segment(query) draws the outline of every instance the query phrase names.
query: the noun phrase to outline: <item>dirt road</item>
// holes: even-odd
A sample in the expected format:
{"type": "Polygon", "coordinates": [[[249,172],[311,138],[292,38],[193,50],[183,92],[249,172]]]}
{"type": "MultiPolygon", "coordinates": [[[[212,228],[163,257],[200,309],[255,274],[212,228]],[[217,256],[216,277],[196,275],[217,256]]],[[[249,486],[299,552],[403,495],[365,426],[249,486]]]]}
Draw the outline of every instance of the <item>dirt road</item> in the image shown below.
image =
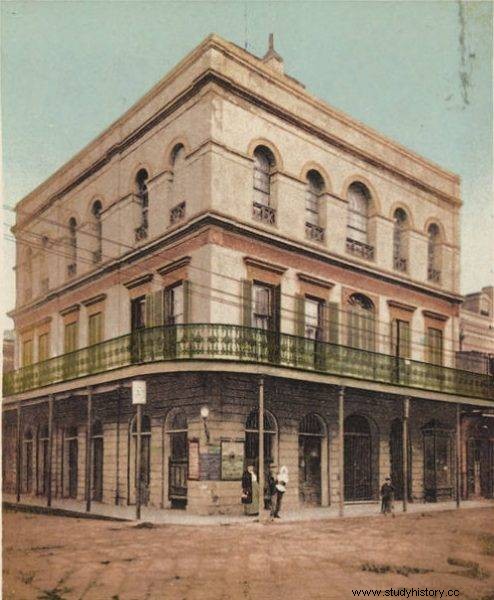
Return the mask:
{"type": "Polygon", "coordinates": [[[460,600],[494,600],[494,509],[474,509],[457,512],[427,513],[403,516],[304,522],[193,527],[183,526],[162,526],[136,528],[133,524],[6,512],[3,519],[4,569],[4,600],[70,600],[74,599],[123,600],[157,599],[162,600],[255,600],[278,599],[343,600],[356,597],[352,590],[383,590],[415,589],[442,590],[458,590],[460,600]]]}

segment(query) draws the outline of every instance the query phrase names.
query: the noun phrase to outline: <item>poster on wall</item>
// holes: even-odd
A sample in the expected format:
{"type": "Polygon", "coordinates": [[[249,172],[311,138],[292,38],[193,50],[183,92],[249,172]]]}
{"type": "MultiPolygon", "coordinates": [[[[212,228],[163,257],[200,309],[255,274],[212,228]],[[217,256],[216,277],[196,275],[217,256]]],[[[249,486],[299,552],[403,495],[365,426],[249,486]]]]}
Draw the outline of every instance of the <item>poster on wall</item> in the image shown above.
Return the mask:
{"type": "Polygon", "coordinates": [[[244,466],[244,441],[222,441],[221,446],[221,480],[241,480],[244,466]]]}
{"type": "Polygon", "coordinates": [[[188,473],[188,480],[199,480],[199,440],[195,439],[189,439],[189,450],[188,473]]]}

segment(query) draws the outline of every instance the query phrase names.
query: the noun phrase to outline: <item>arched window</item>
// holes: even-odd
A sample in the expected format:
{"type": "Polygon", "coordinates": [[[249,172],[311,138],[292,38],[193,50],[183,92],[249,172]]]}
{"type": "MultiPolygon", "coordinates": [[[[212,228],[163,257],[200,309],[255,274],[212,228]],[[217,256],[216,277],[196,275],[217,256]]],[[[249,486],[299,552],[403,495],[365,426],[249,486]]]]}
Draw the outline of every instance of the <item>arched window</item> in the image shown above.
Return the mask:
{"type": "Polygon", "coordinates": [[[324,180],[317,170],[310,170],[307,174],[306,199],[306,226],[306,236],[310,239],[314,239],[319,241],[323,241],[323,230],[320,226],[320,197],[324,190],[324,180]]]}
{"type": "Polygon", "coordinates": [[[168,498],[170,500],[172,508],[183,508],[187,500],[188,457],[188,423],[186,414],[181,410],[177,410],[168,415],[165,425],[165,430],[168,437],[169,450],[168,453],[168,498]]]}
{"type": "Polygon", "coordinates": [[[395,270],[403,272],[407,270],[407,260],[405,244],[405,238],[404,233],[407,226],[407,214],[403,209],[399,208],[395,210],[393,217],[394,222],[393,235],[393,265],[395,270]]]}
{"type": "Polygon", "coordinates": [[[186,164],[185,160],[186,156],[185,147],[181,144],[177,144],[173,149],[171,154],[172,176],[172,186],[171,193],[172,205],[170,209],[170,225],[176,223],[185,218],[186,204],[187,176],[186,171],[186,164]]]}
{"type": "Polygon", "coordinates": [[[374,305],[369,298],[361,294],[352,294],[348,301],[348,345],[355,348],[373,351],[375,348],[375,310],[374,305]]]}
{"type": "Polygon", "coordinates": [[[68,228],[69,226],[69,262],[68,266],[67,275],[70,277],[75,275],[77,271],[77,220],[73,217],[69,219],[68,228]]]}
{"type": "Polygon", "coordinates": [[[440,233],[438,225],[434,223],[429,225],[427,232],[428,240],[428,280],[437,283],[440,281],[440,248],[439,244],[440,240],[440,233]]]}
{"type": "Polygon", "coordinates": [[[344,474],[345,490],[345,500],[349,501],[368,500],[372,498],[372,456],[371,433],[369,422],[365,417],[358,415],[351,415],[346,418],[344,424],[344,460],[345,470],[344,474]]]}
{"type": "MultiPolygon", "coordinates": [[[[248,415],[245,426],[245,459],[247,464],[254,464],[257,470],[259,461],[259,412],[254,410],[248,415]]],[[[265,467],[268,468],[269,464],[276,461],[275,451],[277,428],[275,419],[271,413],[265,411],[264,416],[264,457],[265,467]]]]}
{"type": "Polygon", "coordinates": [[[146,238],[148,234],[148,202],[149,204],[147,181],[148,183],[149,175],[145,169],[140,169],[136,176],[136,194],[141,210],[141,224],[136,230],[136,241],[146,238]]]}
{"type": "Polygon", "coordinates": [[[350,184],[348,192],[348,232],[347,237],[352,240],[367,244],[368,242],[368,221],[370,194],[366,186],[358,182],[350,184]]]}
{"type": "Polygon", "coordinates": [[[253,180],[254,196],[254,201],[265,206],[269,206],[271,202],[271,177],[272,171],[275,165],[275,161],[274,156],[270,150],[263,146],[258,146],[254,152],[254,176],[253,180]]]}
{"type": "Polygon", "coordinates": [[[102,223],[101,219],[102,207],[101,201],[97,200],[93,203],[91,211],[93,218],[94,235],[96,236],[96,248],[93,253],[93,261],[96,263],[102,261],[102,223]]]}

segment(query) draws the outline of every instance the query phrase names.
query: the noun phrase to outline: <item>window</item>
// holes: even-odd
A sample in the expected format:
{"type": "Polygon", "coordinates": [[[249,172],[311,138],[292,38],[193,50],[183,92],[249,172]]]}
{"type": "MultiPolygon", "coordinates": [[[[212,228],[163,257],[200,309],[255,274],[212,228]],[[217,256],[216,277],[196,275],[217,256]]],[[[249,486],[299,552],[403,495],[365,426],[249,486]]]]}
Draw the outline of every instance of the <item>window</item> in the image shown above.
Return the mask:
{"type": "Polygon", "coordinates": [[[94,233],[96,237],[96,248],[93,253],[93,262],[97,263],[102,260],[102,220],[101,222],[102,205],[100,201],[96,200],[93,204],[92,209],[92,213],[94,221],[93,225],[94,227],[94,233]]]}
{"type": "Polygon", "coordinates": [[[347,238],[364,244],[368,244],[368,218],[370,194],[367,188],[362,183],[355,182],[350,185],[348,192],[348,215],[347,238]]]}
{"type": "Polygon", "coordinates": [[[103,337],[103,316],[102,312],[98,312],[89,316],[88,325],[88,345],[91,346],[97,344],[102,341],[103,337]]]}
{"type": "Polygon", "coordinates": [[[180,283],[165,289],[165,325],[183,324],[184,320],[184,291],[182,283],[180,283]]]}
{"type": "Polygon", "coordinates": [[[451,433],[446,427],[434,419],[422,428],[424,439],[424,487],[425,499],[431,501],[435,501],[441,498],[450,497],[452,492],[452,454],[451,433]]]}
{"type": "Polygon", "coordinates": [[[32,249],[29,245],[26,249],[25,258],[24,268],[25,272],[24,299],[25,302],[29,302],[32,298],[32,282],[33,276],[32,272],[33,260],[33,253],[32,249]]]}
{"type": "MultiPolygon", "coordinates": [[[[254,465],[257,471],[259,460],[259,412],[254,410],[248,415],[245,426],[245,455],[246,465],[254,465]]],[[[276,444],[277,426],[273,415],[267,411],[264,412],[264,459],[265,467],[268,468],[270,463],[276,462],[276,444]]]]}
{"type": "Polygon", "coordinates": [[[427,333],[427,362],[434,365],[442,365],[443,361],[443,334],[442,330],[437,329],[433,328],[428,328],[427,333]]]}
{"type": "Polygon", "coordinates": [[[136,178],[137,196],[141,211],[141,224],[136,230],[136,241],[146,238],[148,234],[148,205],[149,201],[147,183],[149,176],[145,169],[141,169],[137,174],[136,178]]]}
{"type": "Polygon", "coordinates": [[[76,220],[73,216],[69,221],[69,261],[67,269],[67,274],[69,278],[75,275],[77,271],[77,224],[76,220]]]}
{"type": "Polygon", "coordinates": [[[428,280],[434,282],[439,283],[441,274],[439,266],[440,262],[440,255],[439,248],[440,236],[439,227],[434,223],[428,226],[428,280]]]}
{"type": "Polygon", "coordinates": [[[392,351],[393,356],[404,358],[411,358],[411,347],[410,322],[398,319],[393,320],[392,351]]]}
{"type": "Polygon", "coordinates": [[[324,182],[320,174],[314,170],[310,170],[307,175],[306,202],[306,222],[315,225],[319,225],[319,198],[324,189],[324,182]]]}
{"type": "Polygon", "coordinates": [[[49,347],[49,333],[45,333],[38,336],[38,360],[39,362],[47,360],[49,357],[50,352],[49,347]]]}
{"type": "Polygon", "coordinates": [[[353,294],[348,301],[349,306],[348,319],[348,345],[352,347],[367,350],[374,350],[375,346],[375,323],[374,306],[371,300],[365,296],[360,294],[353,294]]]}
{"type": "Polygon", "coordinates": [[[131,332],[145,327],[145,302],[146,304],[145,296],[141,296],[131,300],[131,332]]]}
{"type": "Polygon", "coordinates": [[[254,152],[254,177],[253,181],[254,195],[254,202],[266,206],[270,206],[271,202],[271,173],[275,163],[274,157],[271,151],[267,148],[260,146],[254,152]]]}
{"type": "Polygon", "coordinates": [[[255,283],[253,286],[252,319],[252,325],[253,327],[265,330],[271,330],[273,327],[273,289],[271,286],[259,283],[255,283]]]}
{"type": "Polygon", "coordinates": [[[40,254],[40,290],[43,295],[49,291],[49,275],[47,267],[48,251],[49,239],[47,235],[42,235],[41,243],[42,247],[40,254]]]}
{"type": "Polygon", "coordinates": [[[22,367],[27,366],[33,364],[33,342],[32,338],[27,340],[23,341],[22,348],[22,367]]]}
{"type": "Polygon", "coordinates": [[[399,207],[394,213],[393,245],[393,266],[396,271],[406,271],[407,267],[407,260],[406,255],[404,234],[407,224],[407,216],[404,210],[399,207]]]}
{"type": "Polygon", "coordinates": [[[324,301],[305,297],[305,328],[304,337],[315,340],[322,340],[323,324],[324,301]]]}
{"type": "Polygon", "coordinates": [[[64,336],[64,353],[69,353],[77,350],[78,346],[78,322],[73,322],[65,325],[64,336]]]}

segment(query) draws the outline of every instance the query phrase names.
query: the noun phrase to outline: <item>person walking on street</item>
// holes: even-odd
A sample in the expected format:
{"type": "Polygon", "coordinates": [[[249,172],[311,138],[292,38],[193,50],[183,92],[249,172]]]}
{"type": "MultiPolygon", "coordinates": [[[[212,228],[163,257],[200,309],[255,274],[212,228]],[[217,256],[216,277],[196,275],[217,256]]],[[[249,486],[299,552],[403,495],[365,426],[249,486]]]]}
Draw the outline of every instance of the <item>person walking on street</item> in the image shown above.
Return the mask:
{"type": "Polygon", "coordinates": [[[394,500],[394,488],[391,481],[391,477],[387,477],[384,483],[381,488],[381,496],[382,500],[381,505],[381,511],[386,517],[389,512],[394,516],[393,508],[394,500]]]}
{"type": "Polygon", "coordinates": [[[276,496],[276,492],[275,467],[274,463],[270,463],[267,472],[264,495],[264,508],[270,511],[270,516],[273,517],[274,511],[274,507],[276,496]]]}
{"type": "Polygon", "coordinates": [[[242,476],[242,495],[241,500],[244,507],[244,514],[247,516],[255,516],[259,514],[259,487],[255,470],[253,465],[248,465],[242,476]]]}
{"type": "Polygon", "coordinates": [[[286,466],[282,466],[276,478],[275,486],[276,488],[276,498],[273,515],[273,518],[281,518],[279,514],[280,513],[283,496],[286,491],[286,487],[288,483],[289,479],[288,474],[288,470],[286,466]]]}

